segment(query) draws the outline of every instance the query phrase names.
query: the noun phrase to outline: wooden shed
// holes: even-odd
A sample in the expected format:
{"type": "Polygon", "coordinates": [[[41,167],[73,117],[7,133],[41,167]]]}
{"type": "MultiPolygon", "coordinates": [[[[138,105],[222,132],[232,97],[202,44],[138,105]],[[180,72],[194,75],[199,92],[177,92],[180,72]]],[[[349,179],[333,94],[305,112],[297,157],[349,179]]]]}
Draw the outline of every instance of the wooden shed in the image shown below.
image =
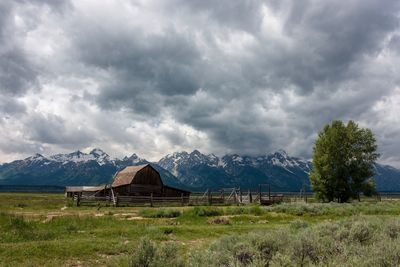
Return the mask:
{"type": "Polygon", "coordinates": [[[112,189],[116,195],[125,196],[150,196],[150,195],[162,197],[189,197],[190,193],[189,191],[184,190],[164,185],[161,178],[160,174],[149,163],[144,165],[134,166],[130,166],[126,167],[122,170],[117,173],[112,184],[112,189]]]}
{"type": "Polygon", "coordinates": [[[67,186],[65,189],[65,196],[68,197],[73,197],[78,195],[83,196],[105,196],[107,187],[106,185],[101,185],[99,186],[67,186]]]}

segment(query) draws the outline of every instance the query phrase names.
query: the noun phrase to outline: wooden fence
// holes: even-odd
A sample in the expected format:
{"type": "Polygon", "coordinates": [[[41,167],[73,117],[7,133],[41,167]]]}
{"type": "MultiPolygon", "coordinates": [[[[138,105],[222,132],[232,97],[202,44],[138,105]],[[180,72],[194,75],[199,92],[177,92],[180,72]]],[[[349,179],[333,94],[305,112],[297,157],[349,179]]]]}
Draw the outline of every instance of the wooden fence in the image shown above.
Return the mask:
{"type": "Polygon", "coordinates": [[[206,205],[242,205],[254,203],[258,203],[264,205],[270,205],[276,203],[282,202],[284,198],[284,194],[271,194],[271,192],[263,192],[259,191],[255,192],[247,191],[244,192],[238,188],[226,188],[219,191],[206,190],[205,192],[198,193],[193,193],[189,196],[184,196],[183,194],[179,197],[166,197],[154,196],[151,194],[148,196],[116,196],[112,189],[107,196],[96,196],[96,194],[88,195],[78,193],[73,196],[73,199],[77,206],[83,205],[106,204],[116,206],[124,206],[128,205],[139,206],[163,206],[206,205]]]}

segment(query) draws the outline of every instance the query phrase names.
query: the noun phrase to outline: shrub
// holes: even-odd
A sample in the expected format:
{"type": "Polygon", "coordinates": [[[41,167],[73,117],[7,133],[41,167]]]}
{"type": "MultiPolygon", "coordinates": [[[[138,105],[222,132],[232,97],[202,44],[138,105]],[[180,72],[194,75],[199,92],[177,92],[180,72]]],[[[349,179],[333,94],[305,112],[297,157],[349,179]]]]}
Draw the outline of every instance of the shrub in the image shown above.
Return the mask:
{"type": "Polygon", "coordinates": [[[143,209],[139,211],[139,215],[143,217],[150,218],[173,218],[178,217],[181,215],[181,211],[173,209],[143,209]]]}
{"type": "Polygon", "coordinates": [[[368,241],[372,238],[373,234],[373,230],[372,227],[365,222],[360,221],[356,221],[352,226],[349,233],[349,238],[353,241],[355,241],[360,243],[364,243],[368,241]]]}
{"type": "Polygon", "coordinates": [[[258,215],[261,215],[265,213],[265,210],[261,208],[261,207],[257,205],[258,206],[252,206],[250,209],[250,214],[256,215],[260,216],[258,215]]]}
{"type": "Polygon", "coordinates": [[[202,217],[215,216],[219,216],[223,215],[222,210],[215,207],[207,207],[197,206],[190,210],[189,209],[189,214],[193,214],[193,215],[202,217]]]}
{"type": "Polygon", "coordinates": [[[67,232],[71,233],[79,231],[78,230],[78,228],[76,224],[68,224],[66,228],[67,232]]]}
{"type": "Polygon", "coordinates": [[[209,224],[214,224],[225,225],[229,225],[230,223],[230,221],[228,217],[215,217],[217,218],[213,218],[208,221],[209,224]]]}
{"type": "Polygon", "coordinates": [[[131,259],[129,266],[132,267],[150,267],[152,262],[153,262],[156,254],[156,248],[154,244],[148,239],[142,239],[139,244],[131,259]]]}
{"type": "Polygon", "coordinates": [[[171,228],[167,228],[163,230],[163,233],[166,235],[172,234],[173,233],[173,229],[171,228]]]}
{"type": "Polygon", "coordinates": [[[253,261],[255,257],[255,252],[251,249],[252,248],[245,243],[237,243],[233,249],[234,260],[240,265],[244,265],[245,266],[249,265],[253,261]]]}
{"type": "Polygon", "coordinates": [[[174,244],[165,244],[160,246],[157,250],[156,256],[154,261],[151,266],[158,267],[164,267],[168,266],[175,267],[181,267],[185,266],[183,261],[180,256],[178,252],[178,247],[174,244]]]}
{"type": "Polygon", "coordinates": [[[22,217],[16,216],[10,216],[9,221],[9,228],[15,233],[19,233],[32,230],[33,226],[29,223],[25,221],[22,217]]]}
{"type": "Polygon", "coordinates": [[[264,266],[268,266],[277,253],[285,247],[286,240],[287,236],[287,234],[283,232],[273,232],[269,234],[261,237],[261,238],[257,237],[254,239],[253,244],[256,248],[259,253],[260,257],[264,262],[264,266]]]}
{"type": "Polygon", "coordinates": [[[281,230],[275,230],[259,231],[246,234],[223,237],[215,242],[207,248],[191,254],[188,261],[188,266],[321,266],[400,266],[400,244],[398,236],[396,238],[398,221],[365,217],[357,217],[350,220],[340,221],[328,221],[315,225],[304,227],[302,221],[295,222],[290,226],[281,230]],[[294,225],[300,225],[296,231],[288,231],[294,225]]]}
{"type": "Polygon", "coordinates": [[[294,261],[298,263],[298,265],[303,266],[310,260],[312,263],[316,264],[318,261],[318,251],[317,246],[318,244],[316,240],[314,235],[312,233],[305,231],[305,232],[301,233],[299,237],[293,242],[293,257],[294,261]]]}
{"type": "Polygon", "coordinates": [[[400,235],[400,225],[399,221],[391,221],[386,225],[385,229],[385,233],[392,239],[395,239],[399,237],[400,235]]]}
{"type": "Polygon", "coordinates": [[[258,216],[264,214],[265,212],[265,210],[261,207],[258,205],[251,205],[253,206],[248,206],[232,207],[228,207],[224,209],[224,214],[227,215],[239,215],[243,214],[256,215],[258,216]]]}
{"type": "Polygon", "coordinates": [[[309,225],[306,221],[298,219],[291,222],[290,227],[295,230],[303,229],[308,227],[309,225]]]}
{"type": "Polygon", "coordinates": [[[140,242],[137,248],[131,257],[129,264],[130,267],[163,267],[168,266],[179,267],[184,266],[182,259],[178,256],[178,247],[174,244],[170,244],[158,245],[146,238],[143,238],[140,242]]]}

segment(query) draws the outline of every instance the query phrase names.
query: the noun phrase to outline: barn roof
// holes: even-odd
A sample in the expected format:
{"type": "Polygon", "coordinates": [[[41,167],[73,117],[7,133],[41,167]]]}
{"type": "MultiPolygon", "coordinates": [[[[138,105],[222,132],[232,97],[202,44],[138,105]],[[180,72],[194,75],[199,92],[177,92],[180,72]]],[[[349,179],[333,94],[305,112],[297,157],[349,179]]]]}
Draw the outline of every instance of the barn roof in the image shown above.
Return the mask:
{"type": "Polygon", "coordinates": [[[112,184],[112,187],[117,187],[119,186],[131,184],[137,172],[148,166],[152,167],[151,166],[150,164],[143,164],[145,165],[129,166],[125,167],[124,169],[118,172],[112,184]]]}

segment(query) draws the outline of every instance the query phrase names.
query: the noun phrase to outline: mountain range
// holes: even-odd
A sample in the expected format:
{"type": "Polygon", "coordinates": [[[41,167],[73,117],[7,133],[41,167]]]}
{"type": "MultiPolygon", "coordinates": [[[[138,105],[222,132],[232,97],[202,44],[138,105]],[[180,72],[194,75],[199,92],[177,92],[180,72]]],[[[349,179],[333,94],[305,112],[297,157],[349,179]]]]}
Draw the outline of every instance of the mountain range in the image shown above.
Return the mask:
{"type": "MultiPolygon", "coordinates": [[[[201,191],[208,188],[215,189],[239,187],[245,190],[257,188],[259,184],[270,184],[273,191],[298,191],[302,188],[310,189],[308,174],[312,167],[311,162],[304,159],[289,156],[286,152],[282,150],[269,154],[254,157],[235,154],[231,154],[220,157],[213,154],[206,155],[196,150],[190,153],[186,152],[176,152],[163,157],[157,162],[150,162],[134,154],[123,159],[113,158],[100,149],[93,149],[89,154],[78,151],[67,154],[59,154],[46,157],[41,154],[37,154],[27,158],[0,165],[0,185],[55,185],[59,186],[76,185],[96,185],[111,182],[114,174],[126,166],[133,165],[150,164],[159,171],[164,183],[172,186],[197,191],[201,191]]],[[[375,179],[378,191],[400,191],[400,170],[387,165],[375,164],[375,179]]]]}

